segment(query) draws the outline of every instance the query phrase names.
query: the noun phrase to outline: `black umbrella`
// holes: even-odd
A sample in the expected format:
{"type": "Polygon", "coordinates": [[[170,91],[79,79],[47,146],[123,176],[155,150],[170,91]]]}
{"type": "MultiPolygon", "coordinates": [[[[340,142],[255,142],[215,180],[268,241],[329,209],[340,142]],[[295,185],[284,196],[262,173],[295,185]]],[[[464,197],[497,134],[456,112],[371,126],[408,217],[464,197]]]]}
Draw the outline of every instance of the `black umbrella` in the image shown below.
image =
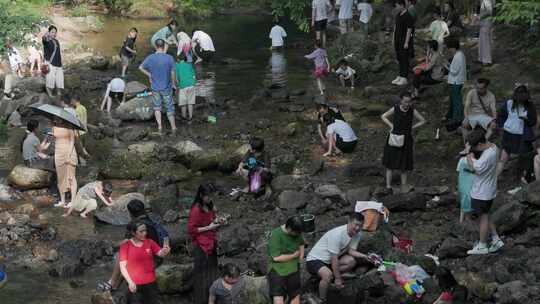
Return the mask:
{"type": "Polygon", "coordinates": [[[86,131],[85,127],[83,125],[78,118],[69,112],[62,108],[57,106],[46,104],[34,104],[29,107],[37,113],[41,114],[51,119],[59,119],[75,129],[86,131]]]}

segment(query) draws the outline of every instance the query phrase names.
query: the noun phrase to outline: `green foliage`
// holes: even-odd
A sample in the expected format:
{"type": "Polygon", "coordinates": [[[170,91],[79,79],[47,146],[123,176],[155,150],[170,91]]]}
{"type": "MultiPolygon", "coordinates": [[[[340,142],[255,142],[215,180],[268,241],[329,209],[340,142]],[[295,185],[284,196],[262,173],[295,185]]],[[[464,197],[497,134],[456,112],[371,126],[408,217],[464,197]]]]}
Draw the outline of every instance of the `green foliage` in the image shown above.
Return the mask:
{"type": "Polygon", "coordinates": [[[0,24],[3,24],[0,28],[0,53],[4,53],[6,41],[10,40],[18,44],[23,44],[28,41],[26,35],[36,29],[35,26],[40,20],[40,16],[35,11],[30,9],[31,7],[24,1],[18,1],[0,0],[0,24]]]}
{"type": "Polygon", "coordinates": [[[540,1],[536,0],[504,0],[497,4],[497,14],[494,20],[508,24],[522,24],[530,26],[537,24],[540,20],[540,1]]]}
{"type": "Polygon", "coordinates": [[[310,21],[308,17],[309,13],[310,1],[302,0],[273,0],[271,4],[272,11],[275,16],[289,16],[290,19],[297,24],[300,30],[307,32],[310,28],[310,21]]]}
{"type": "Polygon", "coordinates": [[[118,15],[122,15],[127,13],[131,8],[133,6],[134,2],[133,0],[102,0],[104,5],[108,10],[110,14],[118,15]]]}
{"type": "Polygon", "coordinates": [[[70,9],[69,14],[74,17],[86,17],[89,13],[89,8],[87,4],[85,3],[78,5],[70,9]]]}

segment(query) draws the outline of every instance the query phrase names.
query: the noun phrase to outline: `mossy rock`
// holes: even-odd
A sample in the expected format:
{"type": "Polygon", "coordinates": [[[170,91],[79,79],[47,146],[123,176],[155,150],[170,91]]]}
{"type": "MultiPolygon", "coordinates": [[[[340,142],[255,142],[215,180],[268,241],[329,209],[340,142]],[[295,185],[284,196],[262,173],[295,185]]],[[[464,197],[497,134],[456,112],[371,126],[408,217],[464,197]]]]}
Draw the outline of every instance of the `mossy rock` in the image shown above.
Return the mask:
{"type": "Polygon", "coordinates": [[[154,162],[147,165],[147,170],[143,173],[143,177],[147,178],[158,179],[163,178],[167,178],[175,182],[180,182],[188,180],[192,177],[191,171],[187,169],[183,164],[168,161],[166,162],[154,162]],[[166,170],[163,169],[166,168],[166,170]]]}
{"type": "Polygon", "coordinates": [[[365,110],[362,111],[362,116],[377,116],[381,115],[387,111],[388,110],[388,106],[386,104],[376,103],[369,103],[371,104],[367,104],[365,110]]]}
{"type": "Polygon", "coordinates": [[[103,164],[100,169],[100,174],[103,178],[110,179],[133,179],[131,180],[139,179],[147,173],[148,167],[143,158],[139,154],[126,152],[124,153],[112,154],[103,164]]]}

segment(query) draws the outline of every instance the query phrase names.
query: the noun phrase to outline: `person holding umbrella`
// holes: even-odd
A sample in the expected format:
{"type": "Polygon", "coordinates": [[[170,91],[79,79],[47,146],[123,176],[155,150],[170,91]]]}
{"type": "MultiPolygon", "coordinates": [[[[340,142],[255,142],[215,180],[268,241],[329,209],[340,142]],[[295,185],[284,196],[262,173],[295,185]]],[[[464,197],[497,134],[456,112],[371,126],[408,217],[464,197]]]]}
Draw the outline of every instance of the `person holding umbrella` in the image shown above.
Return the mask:
{"type": "Polygon", "coordinates": [[[62,108],[47,104],[32,105],[31,107],[34,111],[51,119],[53,124],[52,131],[52,136],[55,142],[55,146],[54,161],[57,173],[58,183],[58,188],[60,195],[60,201],[54,206],[59,207],[66,207],[65,193],[71,191],[71,197],[75,199],[77,192],[76,167],[78,163],[78,159],[77,152],[75,148],[75,140],[78,135],[76,129],[86,131],[84,127],[79,120],[72,114],[62,108]]]}
{"type": "Polygon", "coordinates": [[[58,188],[60,195],[60,201],[54,206],[59,207],[67,207],[65,196],[66,192],[70,191],[71,198],[75,198],[77,193],[76,167],[78,163],[78,158],[75,146],[76,137],[78,136],[75,130],[71,128],[60,119],[54,119],[52,131],[55,143],[55,150],[54,157],[58,180],[58,188]]]}

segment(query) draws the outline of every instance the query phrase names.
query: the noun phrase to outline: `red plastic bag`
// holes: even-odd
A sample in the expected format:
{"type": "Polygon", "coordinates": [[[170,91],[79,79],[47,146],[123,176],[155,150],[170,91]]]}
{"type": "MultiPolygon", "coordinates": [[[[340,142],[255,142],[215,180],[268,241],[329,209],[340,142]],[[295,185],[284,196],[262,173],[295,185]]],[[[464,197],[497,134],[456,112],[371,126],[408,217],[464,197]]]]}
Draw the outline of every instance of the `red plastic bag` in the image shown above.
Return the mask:
{"type": "Polygon", "coordinates": [[[393,236],[393,241],[392,239],[393,246],[405,252],[406,253],[411,253],[413,250],[413,241],[409,239],[401,238],[399,238],[395,236],[393,236]]]}

